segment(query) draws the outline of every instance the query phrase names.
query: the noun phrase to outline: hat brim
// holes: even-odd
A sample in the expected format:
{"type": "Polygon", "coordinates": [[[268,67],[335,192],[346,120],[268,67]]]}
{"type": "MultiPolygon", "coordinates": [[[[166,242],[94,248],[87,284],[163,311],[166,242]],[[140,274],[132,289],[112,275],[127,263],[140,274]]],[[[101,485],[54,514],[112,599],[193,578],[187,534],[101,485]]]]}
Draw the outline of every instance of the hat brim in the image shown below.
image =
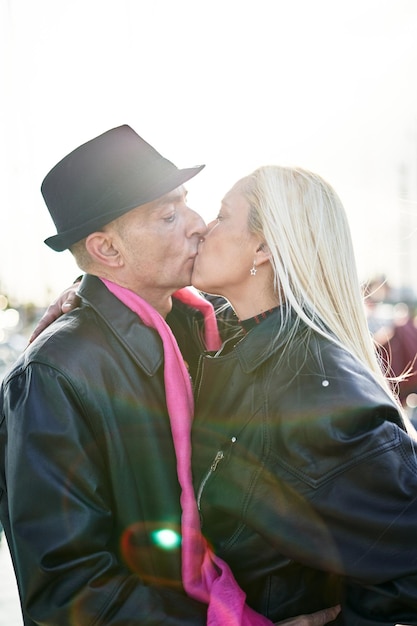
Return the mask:
{"type": "Polygon", "coordinates": [[[101,228],[118,217],[133,209],[153,201],[159,198],[180,186],[198,174],[206,165],[201,165],[196,167],[177,170],[174,174],[163,180],[158,181],[158,186],[149,192],[145,200],[142,196],[140,204],[134,202],[110,212],[105,213],[88,221],[80,226],[60,233],[45,239],[44,243],[54,250],[59,252],[65,250],[75,243],[83,239],[93,232],[101,228]]]}

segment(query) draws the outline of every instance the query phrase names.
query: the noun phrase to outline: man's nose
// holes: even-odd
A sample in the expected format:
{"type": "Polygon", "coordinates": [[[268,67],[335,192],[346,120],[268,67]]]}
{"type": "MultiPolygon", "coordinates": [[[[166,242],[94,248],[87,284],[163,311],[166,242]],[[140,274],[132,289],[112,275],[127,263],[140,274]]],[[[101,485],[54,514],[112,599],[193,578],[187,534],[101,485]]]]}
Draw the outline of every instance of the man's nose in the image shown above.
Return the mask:
{"type": "Polygon", "coordinates": [[[191,236],[196,235],[200,237],[205,235],[207,231],[207,227],[202,217],[196,212],[190,209],[190,227],[189,231],[191,236]]]}

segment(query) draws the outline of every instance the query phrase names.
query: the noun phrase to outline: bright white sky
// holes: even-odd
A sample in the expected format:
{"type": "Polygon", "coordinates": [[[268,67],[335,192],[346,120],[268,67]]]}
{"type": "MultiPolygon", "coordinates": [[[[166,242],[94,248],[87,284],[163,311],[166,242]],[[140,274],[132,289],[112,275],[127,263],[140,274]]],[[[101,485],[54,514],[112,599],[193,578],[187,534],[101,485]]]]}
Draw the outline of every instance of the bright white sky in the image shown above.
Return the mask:
{"type": "Polygon", "coordinates": [[[352,228],[361,279],[383,271],[395,285],[417,283],[417,0],[39,0],[0,0],[0,86],[4,91],[0,96],[0,288],[12,298],[47,303],[79,274],[70,254],[52,252],[42,241],[56,232],[39,191],[43,177],[59,159],[83,142],[115,126],[128,123],[165,156],[181,167],[206,162],[206,170],[188,184],[191,204],[208,220],[216,214],[220,199],[233,182],[261,164],[299,165],[316,171],[331,182],[345,203],[352,228]]]}

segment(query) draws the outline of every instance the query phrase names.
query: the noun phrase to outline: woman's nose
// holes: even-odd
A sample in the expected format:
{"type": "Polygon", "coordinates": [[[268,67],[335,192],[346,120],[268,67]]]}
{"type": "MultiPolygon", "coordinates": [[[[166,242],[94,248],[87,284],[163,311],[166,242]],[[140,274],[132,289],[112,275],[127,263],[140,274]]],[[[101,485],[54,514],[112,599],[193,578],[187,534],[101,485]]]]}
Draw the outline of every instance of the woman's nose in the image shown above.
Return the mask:
{"type": "Polygon", "coordinates": [[[217,219],[213,219],[215,220],[210,221],[207,226],[207,233],[205,234],[210,234],[217,225],[218,225],[219,221],[217,219]]]}

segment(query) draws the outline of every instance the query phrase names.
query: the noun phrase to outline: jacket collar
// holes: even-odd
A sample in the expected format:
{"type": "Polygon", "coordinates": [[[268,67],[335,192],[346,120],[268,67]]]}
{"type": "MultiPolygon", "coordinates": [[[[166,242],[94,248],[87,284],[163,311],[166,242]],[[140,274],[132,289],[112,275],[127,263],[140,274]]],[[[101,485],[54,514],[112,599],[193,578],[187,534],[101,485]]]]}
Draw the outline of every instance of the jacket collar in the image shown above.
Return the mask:
{"type": "Polygon", "coordinates": [[[271,315],[248,333],[235,347],[235,353],[240,362],[242,368],[245,373],[251,373],[261,365],[274,354],[280,350],[287,340],[289,329],[294,320],[294,314],[292,313],[288,322],[281,326],[282,320],[282,314],[279,308],[277,314],[271,315]]]}
{"type": "Polygon", "coordinates": [[[117,337],[120,342],[144,371],[151,377],[155,374],[163,362],[163,350],[162,343],[157,332],[143,324],[139,317],[112,294],[108,290],[99,278],[88,274],[83,277],[78,293],[83,302],[90,306],[117,337]]]}

